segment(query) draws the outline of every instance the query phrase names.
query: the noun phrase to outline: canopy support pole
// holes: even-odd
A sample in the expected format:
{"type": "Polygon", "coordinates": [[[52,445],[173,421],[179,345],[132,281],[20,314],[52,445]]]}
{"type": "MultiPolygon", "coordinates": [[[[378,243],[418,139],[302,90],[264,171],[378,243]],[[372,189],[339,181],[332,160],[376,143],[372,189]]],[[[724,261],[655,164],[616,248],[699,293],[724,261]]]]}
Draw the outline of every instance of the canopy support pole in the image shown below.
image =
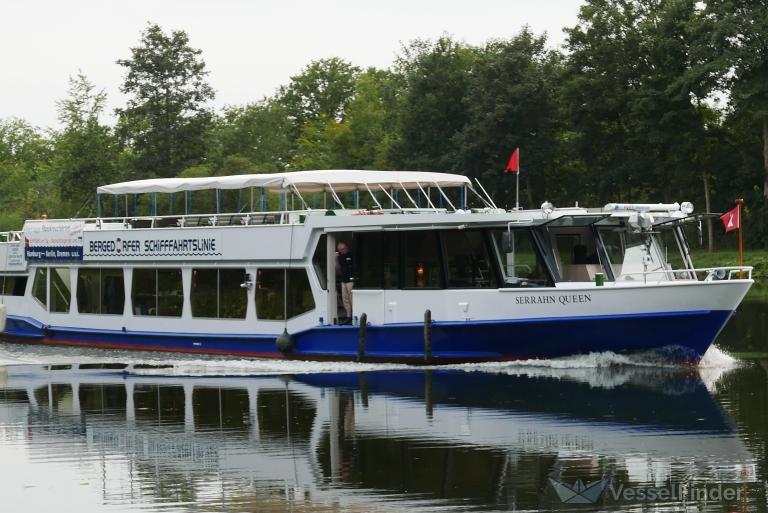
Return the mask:
{"type": "Polygon", "coordinates": [[[399,209],[403,208],[397,203],[392,195],[380,184],[379,185],[379,186],[382,190],[389,198],[392,202],[394,206],[395,206],[399,209]]]}
{"type": "Polygon", "coordinates": [[[96,214],[97,218],[101,218],[101,211],[102,207],[101,202],[101,194],[97,193],[96,198],[96,214]]]}
{"type": "Polygon", "coordinates": [[[409,200],[415,208],[419,208],[418,205],[411,196],[408,191],[400,181],[400,185],[402,189],[405,193],[409,200]]]}
{"type": "Polygon", "coordinates": [[[382,205],[379,202],[375,196],[373,192],[370,188],[366,182],[365,184],[364,184],[369,193],[376,204],[379,208],[379,209],[384,210],[382,205]]]}
{"type": "Polygon", "coordinates": [[[432,202],[429,196],[424,190],[419,182],[415,182],[420,190],[425,197],[429,206],[431,206],[432,209],[437,210],[437,209],[432,202]]]}
{"type": "Polygon", "coordinates": [[[483,196],[478,193],[473,187],[469,186],[469,190],[479,198],[483,204],[490,208],[491,208],[491,205],[487,202],[483,196]]]}
{"type": "Polygon", "coordinates": [[[336,203],[340,205],[343,210],[347,210],[346,209],[344,205],[339,198],[337,194],[330,183],[328,183],[328,187],[329,187],[333,198],[336,203]]]}
{"type": "Polygon", "coordinates": [[[494,209],[498,209],[498,208],[480,182],[476,177],[475,180],[478,185],[494,209]]]}
{"type": "Polygon", "coordinates": [[[303,197],[299,192],[295,185],[296,184],[291,184],[296,194],[300,200],[305,210],[310,210],[312,209],[308,206],[303,197]]]}
{"type": "Polygon", "coordinates": [[[454,205],[447,196],[437,182],[435,182],[435,185],[442,196],[454,212],[456,209],[454,205]]]}

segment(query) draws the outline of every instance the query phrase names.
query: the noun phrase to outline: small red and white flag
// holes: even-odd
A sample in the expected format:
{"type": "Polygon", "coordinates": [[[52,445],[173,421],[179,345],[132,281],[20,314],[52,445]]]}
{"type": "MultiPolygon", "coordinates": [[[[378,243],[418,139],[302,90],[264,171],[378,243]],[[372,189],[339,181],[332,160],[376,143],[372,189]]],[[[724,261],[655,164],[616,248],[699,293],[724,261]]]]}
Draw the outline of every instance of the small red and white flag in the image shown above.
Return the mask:
{"type": "Polygon", "coordinates": [[[741,220],[740,217],[740,210],[738,206],[728,212],[720,216],[721,219],[725,228],[725,232],[727,233],[734,230],[740,229],[741,220]]]}
{"type": "Polygon", "coordinates": [[[515,148],[514,152],[510,156],[508,163],[505,169],[504,168],[504,173],[513,172],[511,173],[518,174],[519,172],[519,148],[515,148]]]}

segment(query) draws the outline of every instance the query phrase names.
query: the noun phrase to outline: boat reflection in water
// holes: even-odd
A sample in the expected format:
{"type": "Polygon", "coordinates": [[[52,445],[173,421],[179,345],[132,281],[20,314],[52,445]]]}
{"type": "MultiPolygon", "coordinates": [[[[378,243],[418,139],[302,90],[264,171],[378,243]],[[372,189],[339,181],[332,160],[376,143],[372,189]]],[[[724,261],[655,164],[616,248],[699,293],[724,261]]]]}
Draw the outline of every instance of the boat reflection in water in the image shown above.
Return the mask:
{"type": "MultiPolygon", "coordinates": [[[[736,486],[756,478],[755,460],[741,442],[728,417],[715,402],[697,373],[688,369],[614,368],[589,370],[588,379],[571,372],[521,370],[521,375],[440,370],[239,377],[189,377],[160,375],[166,371],[113,364],[49,366],[13,365],[0,370],[0,441],[24,449],[44,475],[49,464],[67,465],[74,481],[95,492],[98,503],[140,508],[148,504],[233,511],[272,509],[361,511],[425,507],[445,509],[570,509],[555,492],[550,481],[591,483],[607,477],[616,488],[723,483],[736,486]]],[[[604,508],[621,510],[628,504],[604,491],[598,502],[604,508]]],[[[655,505],[662,510],[679,511],[680,498],[655,505]]],[[[716,511],[741,502],[714,502],[699,505],[716,511]]]]}

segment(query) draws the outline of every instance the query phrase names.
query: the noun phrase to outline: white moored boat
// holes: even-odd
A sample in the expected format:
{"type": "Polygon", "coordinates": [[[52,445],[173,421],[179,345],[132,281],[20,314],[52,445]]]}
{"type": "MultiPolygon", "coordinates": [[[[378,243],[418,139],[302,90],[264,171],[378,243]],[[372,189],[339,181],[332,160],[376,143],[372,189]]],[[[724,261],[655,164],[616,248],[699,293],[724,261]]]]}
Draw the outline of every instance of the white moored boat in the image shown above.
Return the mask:
{"type": "Polygon", "coordinates": [[[151,179],[99,187],[99,204],[113,196],[115,216],[84,219],[28,220],[21,231],[4,233],[0,248],[0,278],[6,315],[3,338],[52,344],[310,359],[350,359],[428,362],[495,360],[548,357],[606,350],[621,352],[675,349],[675,358],[697,361],[709,347],[753,283],[750,268],[694,269],[683,227],[699,220],[691,204],[609,204],[602,208],[555,208],[546,202],[541,209],[504,211],[464,176],[438,173],[342,170],[195,178],[151,179]],[[340,272],[354,282],[351,314],[342,310],[336,281],[340,272]],[[192,214],[192,197],[210,190],[213,213],[192,214]],[[336,248],[342,241],[355,257],[337,272],[336,248]],[[169,195],[167,216],[159,214],[158,192],[169,195]],[[184,196],[184,214],[173,213],[174,197],[184,196]],[[225,195],[237,196],[237,208],[223,209],[225,195]],[[471,199],[481,208],[466,208],[471,199]],[[149,213],[137,215],[142,204],[149,213]]]}

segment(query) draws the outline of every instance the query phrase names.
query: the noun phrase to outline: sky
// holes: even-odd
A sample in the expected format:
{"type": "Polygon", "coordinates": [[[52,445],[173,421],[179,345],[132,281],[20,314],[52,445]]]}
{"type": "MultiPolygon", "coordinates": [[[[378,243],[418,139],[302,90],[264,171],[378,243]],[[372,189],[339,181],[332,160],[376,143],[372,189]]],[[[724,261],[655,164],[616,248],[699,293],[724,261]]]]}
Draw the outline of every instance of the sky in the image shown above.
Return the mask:
{"type": "Polygon", "coordinates": [[[124,104],[125,98],[119,91],[125,70],[114,61],[130,57],[130,48],[138,45],[141,34],[149,22],[158,23],[165,31],[184,30],[189,34],[191,46],[202,50],[210,83],[216,91],[215,108],[250,103],[271,95],[312,60],[337,56],[360,66],[390,67],[402,44],[417,38],[434,39],[444,34],[477,46],[490,39],[511,37],[527,24],[536,34],[547,32],[552,47],[559,47],[566,40],[561,28],[575,25],[582,0],[388,0],[375,3],[363,0],[136,0],[117,2],[113,0],[0,0],[0,54],[3,60],[0,75],[0,119],[18,117],[42,128],[58,128],[56,100],[66,97],[69,77],[81,71],[108,97],[106,122],[113,122],[112,110],[124,104]]]}

